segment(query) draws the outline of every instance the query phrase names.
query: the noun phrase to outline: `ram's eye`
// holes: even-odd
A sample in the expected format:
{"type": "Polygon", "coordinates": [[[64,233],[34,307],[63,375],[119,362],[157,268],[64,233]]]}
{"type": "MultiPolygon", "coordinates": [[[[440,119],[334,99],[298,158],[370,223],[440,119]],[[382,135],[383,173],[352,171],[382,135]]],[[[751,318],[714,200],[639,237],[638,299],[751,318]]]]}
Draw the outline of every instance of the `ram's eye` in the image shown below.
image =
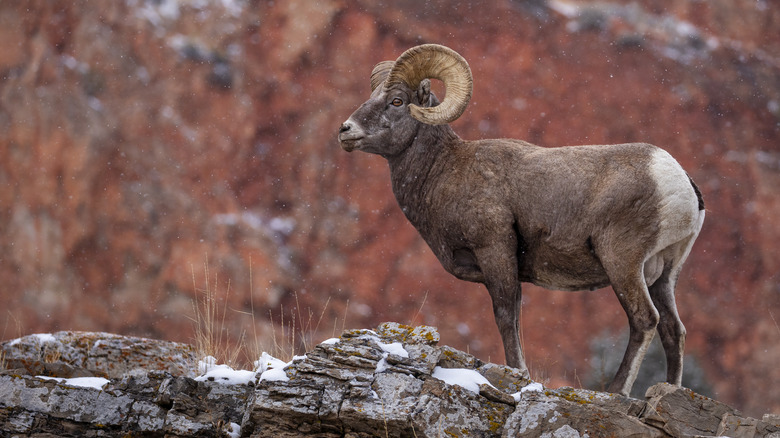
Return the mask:
{"type": "Polygon", "coordinates": [[[397,107],[402,105],[403,104],[403,100],[399,98],[394,98],[391,102],[392,105],[397,107]]]}

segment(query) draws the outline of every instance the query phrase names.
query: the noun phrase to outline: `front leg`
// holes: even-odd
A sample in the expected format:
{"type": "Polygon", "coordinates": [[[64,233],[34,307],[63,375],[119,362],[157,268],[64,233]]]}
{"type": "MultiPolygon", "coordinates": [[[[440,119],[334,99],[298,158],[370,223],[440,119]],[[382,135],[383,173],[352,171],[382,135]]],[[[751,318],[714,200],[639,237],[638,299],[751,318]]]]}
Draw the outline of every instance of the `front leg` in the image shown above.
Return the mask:
{"type": "Polygon", "coordinates": [[[524,359],[519,338],[519,316],[521,301],[521,284],[518,277],[518,266],[514,248],[510,241],[501,243],[474,251],[481,271],[484,276],[484,283],[490,295],[493,306],[494,317],[503,342],[506,364],[519,370],[525,378],[531,378],[524,359]]]}

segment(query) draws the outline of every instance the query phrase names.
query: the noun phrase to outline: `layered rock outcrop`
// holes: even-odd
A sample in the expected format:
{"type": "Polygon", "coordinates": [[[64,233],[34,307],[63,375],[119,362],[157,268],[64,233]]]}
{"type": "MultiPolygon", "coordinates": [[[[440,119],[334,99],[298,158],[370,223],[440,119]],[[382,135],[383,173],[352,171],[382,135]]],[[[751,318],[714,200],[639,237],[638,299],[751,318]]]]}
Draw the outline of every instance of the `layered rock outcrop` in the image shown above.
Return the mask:
{"type": "Polygon", "coordinates": [[[780,437],[780,417],[767,416],[761,420],[745,417],[728,406],[685,389],[660,383],[649,390],[645,401],[610,394],[571,388],[549,389],[520,377],[512,368],[484,362],[468,354],[439,344],[439,333],[430,326],[411,327],[386,322],[376,330],[350,330],[284,365],[265,355],[249,378],[222,369],[195,376],[196,364],[189,345],[91,333],[63,333],[22,338],[2,345],[7,365],[20,367],[0,372],[0,429],[9,436],[117,436],[138,435],[142,436],[375,437],[503,436],[678,437],[706,436],[751,437],[780,437]],[[69,367],[69,375],[56,379],[42,374],[59,373],[69,367]],[[70,377],[76,373],[93,377],[70,377]]]}

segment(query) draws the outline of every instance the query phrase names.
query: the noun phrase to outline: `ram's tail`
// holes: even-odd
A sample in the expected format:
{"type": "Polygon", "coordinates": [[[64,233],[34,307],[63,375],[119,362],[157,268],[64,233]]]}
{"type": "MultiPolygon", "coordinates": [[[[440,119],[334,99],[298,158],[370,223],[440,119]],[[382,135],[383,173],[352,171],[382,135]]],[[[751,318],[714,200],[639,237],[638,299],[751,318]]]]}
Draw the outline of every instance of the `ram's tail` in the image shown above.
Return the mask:
{"type": "Polygon", "coordinates": [[[702,194],[700,190],[689,175],[688,174],[689,181],[693,188],[697,197],[698,201],[698,207],[700,211],[705,209],[705,206],[702,194]]]}

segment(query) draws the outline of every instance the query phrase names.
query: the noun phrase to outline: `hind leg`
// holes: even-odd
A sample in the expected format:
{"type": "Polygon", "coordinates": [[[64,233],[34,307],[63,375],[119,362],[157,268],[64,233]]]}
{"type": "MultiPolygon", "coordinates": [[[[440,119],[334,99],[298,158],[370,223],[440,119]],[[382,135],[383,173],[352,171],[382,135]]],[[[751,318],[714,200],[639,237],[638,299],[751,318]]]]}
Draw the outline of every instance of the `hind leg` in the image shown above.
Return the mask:
{"type": "Polygon", "coordinates": [[[681,385],[683,365],[683,355],[685,343],[686,330],[679,317],[676,306],[674,294],[677,272],[673,272],[669,269],[665,269],[661,276],[649,289],[651,298],[659,314],[659,322],[657,330],[665,352],[667,367],[667,382],[676,385],[681,385]]]}
{"type": "Polygon", "coordinates": [[[659,319],[659,315],[654,306],[647,289],[641,270],[636,268],[636,272],[623,276],[614,274],[610,276],[613,288],[628,318],[630,331],[628,344],[622,361],[612,383],[608,386],[608,391],[628,396],[638,373],[641,364],[654,335],[659,319]]]}
{"type": "Polygon", "coordinates": [[[664,261],[663,271],[659,277],[649,288],[650,296],[659,314],[659,323],[657,328],[665,353],[667,365],[667,382],[676,385],[681,385],[683,366],[683,358],[686,334],[686,330],[679,316],[676,305],[674,292],[676,284],[682,265],[690,251],[696,236],[695,234],[667,248],[659,255],[664,261]]]}

